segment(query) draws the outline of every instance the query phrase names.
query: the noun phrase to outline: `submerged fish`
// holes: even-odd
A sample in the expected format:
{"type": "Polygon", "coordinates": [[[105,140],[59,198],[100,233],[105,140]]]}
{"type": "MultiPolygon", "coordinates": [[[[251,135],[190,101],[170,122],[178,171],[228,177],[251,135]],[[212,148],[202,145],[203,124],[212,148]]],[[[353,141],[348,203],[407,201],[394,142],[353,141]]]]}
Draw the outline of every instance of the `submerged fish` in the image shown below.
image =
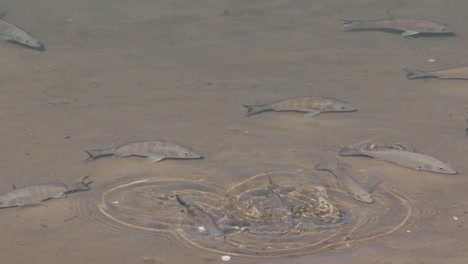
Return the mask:
{"type": "Polygon", "coordinates": [[[153,163],[165,159],[192,159],[203,158],[202,155],[189,148],[173,143],[161,141],[144,141],[140,142],[128,143],[114,148],[90,150],[86,150],[90,157],[85,161],[93,160],[103,156],[113,155],[118,157],[135,156],[140,156],[147,157],[147,162],[153,163]]]}
{"type": "Polygon", "coordinates": [[[187,209],[187,213],[195,219],[198,224],[204,228],[212,238],[219,242],[224,242],[225,233],[216,223],[212,216],[196,205],[180,196],[181,195],[176,195],[176,198],[179,203],[187,209]]]}
{"type": "Polygon", "coordinates": [[[468,79],[468,67],[456,67],[458,68],[454,68],[432,71],[417,70],[413,70],[403,69],[405,70],[407,74],[407,78],[411,80],[413,79],[424,78],[429,78],[450,79],[468,79]]]}
{"type": "Polygon", "coordinates": [[[348,174],[344,170],[338,163],[332,162],[323,161],[315,166],[315,169],[320,170],[325,170],[330,172],[335,175],[340,182],[343,188],[347,193],[351,197],[361,202],[368,203],[373,203],[374,200],[368,190],[363,187],[348,174]]]}
{"type": "Polygon", "coordinates": [[[451,165],[441,161],[431,156],[425,155],[420,153],[396,149],[397,148],[386,148],[388,147],[372,144],[364,144],[356,148],[345,147],[340,150],[339,154],[343,156],[365,156],[379,159],[394,163],[394,164],[416,170],[421,170],[447,174],[457,174],[458,172],[450,166],[451,165]]]}
{"type": "Polygon", "coordinates": [[[297,98],[285,99],[262,105],[244,105],[248,110],[246,116],[252,115],[267,111],[288,111],[307,112],[306,117],[311,117],[319,114],[323,112],[344,112],[355,111],[358,109],[349,103],[341,100],[325,97],[299,97],[297,98]]]}
{"type": "Polygon", "coordinates": [[[382,19],[384,20],[361,21],[343,20],[344,22],[341,26],[350,27],[366,30],[367,29],[373,29],[377,30],[382,29],[389,29],[391,30],[404,31],[400,34],[403,36],[411,36],[416,35],[422,33],[451,33],[454,31],[447,25],[442,23],[424,20],[412,19],[382,19]]]}
{"type": "Polygon", "coordinates": [[[0,19],[0,38],[6,40],[11,41],[15,41],[22,44],[32,47],[36,48],[40,48],[44,46],[43,45],[40,41],[24,30],[12,24],[0,19]]]}
{"type": "Polygon", "coordinates": [[[86,176],[80,182],[68,186],[62,183],[53,183],[34,185],[21,188],[16,188],[1,195],[0,196],[0,208],[13,207],[32,205],[40,204],[42,202],[51,199],[60,198],[64,198],[68,194],[75,192],[82,191],[86,191],[90,190],[89,184],[92,182],[84,182],[90,176],[86,176]]]}

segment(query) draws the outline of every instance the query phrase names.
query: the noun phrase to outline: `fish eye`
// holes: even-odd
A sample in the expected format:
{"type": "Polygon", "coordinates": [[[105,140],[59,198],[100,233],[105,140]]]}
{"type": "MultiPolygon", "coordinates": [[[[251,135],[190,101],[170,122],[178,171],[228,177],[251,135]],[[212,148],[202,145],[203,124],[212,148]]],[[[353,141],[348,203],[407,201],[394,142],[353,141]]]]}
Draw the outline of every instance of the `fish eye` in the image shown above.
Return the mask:
{"type": "Polygon", "coordinates": [[[439,167],[439,170],[445,170],[445,168],[441,167],[439,167]]]}
{"type": "Polygon", "coordinates": [[[187,156],[189,153],[187,152],[183,153],[187,156]]]}

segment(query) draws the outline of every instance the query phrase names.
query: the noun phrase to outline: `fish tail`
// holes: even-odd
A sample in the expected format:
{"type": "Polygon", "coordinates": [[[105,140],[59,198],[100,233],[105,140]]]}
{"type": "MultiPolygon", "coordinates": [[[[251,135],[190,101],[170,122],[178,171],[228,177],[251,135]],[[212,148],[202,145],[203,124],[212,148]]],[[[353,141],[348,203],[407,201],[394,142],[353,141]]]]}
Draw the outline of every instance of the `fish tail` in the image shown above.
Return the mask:
{"type": "Polygon", "coordinates": [[[248,108],[247,111],[246,116],[248,116],[252,115],[257,114],[264,111],[263,106],[264,105],[242,105],[247,108],[248,108]]]}
{"type": "Polygon", "coordinates": [[[87,191],[91,189],[91,187],[89,186],[93,181],[86,182],[86,181],[90,176],[91,175],[86,175],[88,176],[83,177],[83,179],[79,182],[72,185],[68,186],[69,190],[64,194],[67,194],[80,191],[87,191]]]}
{"type": "Polygon", "coordinates": [[[407,79],[414,79],[427,77],[427,73],[426,71],[418,70],[414,70],[404,69],[405,72],[406,70],[406,75],[407,79]]]}
{"type": "Polygon", "coordinates": [[[361,22],[362,21],[357,21],[342,19],[343,23],[341,25],[345,27],[351,27],[359,25],[361,22]]]}
{"type": "Polygon", "coordinates": [[[344,156],[350,156],[363,155],[360,151],[354,148],[346,147],[345,147],[340,150],[339,155],[344,156]]]}
{"type": "Polygon", "coordinates": [[[88,162],[93,160],[99,155],[99,151],[97,150],[85,150],[85,152],[90,156],[85,160],[82,162],[88,162]]]}
{"type": "Polygon", "coordinates": [[[324,161],[321,161],[321,162],[317,164],[314,168],[317,170],[328,170],[328,162],[324,161]]]}

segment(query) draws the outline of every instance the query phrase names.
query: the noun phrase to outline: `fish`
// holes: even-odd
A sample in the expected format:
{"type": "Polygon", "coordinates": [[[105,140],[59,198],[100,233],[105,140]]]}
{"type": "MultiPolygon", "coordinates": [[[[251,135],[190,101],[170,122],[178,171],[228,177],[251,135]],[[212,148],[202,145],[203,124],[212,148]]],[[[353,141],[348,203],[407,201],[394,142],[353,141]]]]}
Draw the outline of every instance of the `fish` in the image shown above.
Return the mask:
{"type": "Polygon", "coordinates": [[[12,41],[17,42],[30,47],[37,48],[43,48],[44,45],[36,38],[26,31],[4,20],[0,19],[0,38],[8,41],[12,41]]]}
{"type": "Polygon", "coordinates": [[[90,176],[85,176],[80,182],[68,186],[62,183],[50,183],[35,185],[28,186],[21,188],[12,187],[14,189],[0,195],[0,208],[18,207],[36,205],[48,200],[53,199],[63,198],[67,196],[67,194],[80,191],[87,191],[91,189],[90,186],[91,182],[84,182],[90,176]]]}
{"type": "Polygon", "coordinates": [[[324,112],[346,112],[355,111],[358,109],[350,103],[344,101],[327,97],[318,97],[300,97],[281,100],[273,102],[268,104],[260,105],[244,105],[244,107],[248,108],[246,116],[250,116],[256,114],[267,111],[287,111],[306,112],[305,117],[311,117],[317,115],[324,112]]]}
{"type": "Polygon", "coordinates": [[[459,173],[451,165],[440,160],[434,157],[416,152],[401,150],[394,148],[388,148],[384,146],[372,144],[364,144],[356,148],[348,147],[342,148],[339,153],[342,156],[364,156],[378,159],[390,162],[400,166],[420,171],[427,171],[445,174],[451,174],[453,175],[459,173]]]}
{"type": "Polygon", "coordinates": [[[103,149],[85,150],[89,157],[85,162],[96,159],[103,156],[109,156],[111,155],[119,157],[134,156],[138,156],[147,157],[146,160],[148,163],[152,163],[160,161],[164,159],[196,159],[203,158],[203,155],[189,148],[173,143],[162,141],[143,141],[139,142],[128,143],[114,148],[103,149]]]}
{"type": "Polygon", "coordinates": [[[194,217],[198,224],[202,226],[215,241],[220,242],[224,242],[225,232],[218,226],[213,218],[213,216],[206,212],[195,204],[179,195],[176,195],[176,199],[181,205],[187,209],[187,213],[191,216],[194,217]]]}
{"type": "Polygon", "coordinates": [[[370,192],[363,187],[355,180],[343,169],[341,165],[335,162],[326,161],[322,161],[315,166],[315,170],[325,170],[330,172],[335,175],[335,177],[339,180],[342,187],[347,193],[351,197],[358,201],[366,203],[373,203],[374,200],[370,192]]]}
{"type": "Polygon", "coordinates": [[[445,33],[453,33],[453,29],[451,29],[448,25],[441,23],[432,21],[415,19],[384,19],[380,20],[362,21],[347,20],[343,20],[342,26],[365,30],[367,29],[371,30],[388,29],[393,30],[402,31],[401,35],[406,37],[413,36],[423,33],[438,34],[445,33]]]}
{"type": "Polygon", "coordinates": [[[460,67],[438,70],[432,71],[418,70],[414,70],[404,69],[404,71],[406,71],[407,76],[406,76],[408,80],[423,78],[427,78],[450,79],[461,79],[468,80],[468,67],[464,66],[466,67],[460,67]]]}

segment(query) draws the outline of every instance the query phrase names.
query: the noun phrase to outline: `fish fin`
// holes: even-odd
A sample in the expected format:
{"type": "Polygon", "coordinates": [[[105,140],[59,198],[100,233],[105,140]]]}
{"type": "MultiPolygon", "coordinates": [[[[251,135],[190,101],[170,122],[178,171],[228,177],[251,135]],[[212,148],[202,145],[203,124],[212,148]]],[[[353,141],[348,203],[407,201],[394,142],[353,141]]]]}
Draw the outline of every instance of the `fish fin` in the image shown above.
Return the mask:
{"type": "Polygon", "coordinates": [[[308,117],[312,117],[317,115],[321,113],[323,113],[319,110],[311,110],[303,116],[308,117]]]}
{"type": "Polygon", "coordinates": [[[164,156],[150,155],[152,156],[148,156],[145,160],[145,162],[150,163],[154,163],[160,161],[166,157],[164,156]]]}
{"type": "Polygon", "coordinates": [[[348,147],[344,147],[339,151],[339,155],[344,156],[367,156],[362,153],[357,149],[348,147]]]}
{"type": "Polygon", "coordinates": [[[413,36],[419,34],[420,32],[408,30],[401,33],[401,35],[405,37],[413,36]]]}
{"type": "Polygon", "coordinates": [[[12,184],[13,190],[17,189],[18,188],[14,185],[16,184],[12,184]]]}
{"type": "Polygon", "coordinates": [[[358,25],[361,22],[359,21],[354,21],[352,20],[340,19],[344,22],[341,25],[341,26],[350,27],[358,25]]]}
{"type": "Polygon", "coordinates": [[[380,185],[383,181],[383,179],[381,179],[379,180],[373,184],[368,188],[367,188],[369,193],[373,193],[376,189],[378,185],[380,185]]]}
{"type": "Polygon", "coordinates": [[[88,162],[94,160],[96,155],[95,154],[93,150],[85,150],[85,152],[90,156],[85,160],[82,162],[88,162]]]}
{"type": "Polygon", "coordinates": [[[61,193],[55,196],[45,199],[40,202],[43,202],[51,199],[55,199],[66,198],[67,196],[65,192],[64,192],[62,193],[61,193]]]}
{"type": "Polygon", "coordinates": [[[328,170],[328,162],[324,161],[321,161],[321,162],[317,164],[314,168],[317,170],[328,170]]]}
{"type": "Polygon", "coordinates": [[[247,108],[248,108],[247,111],[246,115],[244,116],[248,116],[247,117],[251,115],[257,114],[264,111],[264,109],[262,109],[262,105],[242,105],[247,108]]]}
{"type": "Polygon", "coordinates": [[[428,76],[426,71],[418,70],[414,70],[404,69],[405,72],[406,70],[406,75],[407,79],[411,80],[413,79],[429,77],[428,76]]]}

